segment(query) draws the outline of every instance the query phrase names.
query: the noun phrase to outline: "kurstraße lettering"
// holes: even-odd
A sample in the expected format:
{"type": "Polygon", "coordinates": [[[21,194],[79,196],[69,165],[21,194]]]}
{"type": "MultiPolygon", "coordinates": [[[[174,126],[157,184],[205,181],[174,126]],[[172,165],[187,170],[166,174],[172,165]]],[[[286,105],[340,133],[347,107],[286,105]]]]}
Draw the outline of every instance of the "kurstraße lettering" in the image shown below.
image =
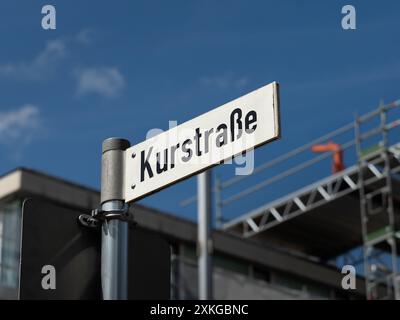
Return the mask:
{"type": "Polygon", "coordinates": [[[244,115],[241,108],[237,108],[232,111],[228,122],[219,124],[216,128],[200,129],[202,128],[195,128],[193,134],[193,138],[189,138],[165,149],[157,152],[153,152],[153,146],[146,150],[142,150],[140,156],[140,181],[142,182],[147,178],[152,178],[174,168],[176,161],[189,162],[194,154],[198,157],[208,153],[210,149],[210,144],[214,144],[219,148],[229,143],[241,138],[243,134],[252,134],[257,128],[257,112],[252,110],[244,115]],[[156,162],[150,161],[151,157],[156,157],[156,162]],[[155,163],[155,167],[152,167],[151,163],[155,163]]]}

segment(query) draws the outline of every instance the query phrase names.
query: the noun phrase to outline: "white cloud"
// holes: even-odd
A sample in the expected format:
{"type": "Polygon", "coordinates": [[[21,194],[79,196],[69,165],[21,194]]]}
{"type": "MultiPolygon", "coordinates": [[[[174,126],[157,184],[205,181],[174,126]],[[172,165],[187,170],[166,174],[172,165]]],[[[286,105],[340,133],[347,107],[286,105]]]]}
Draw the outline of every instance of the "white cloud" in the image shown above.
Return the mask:
{"type": "Polygon", "coordinates": [[[66,55],[66,46],[63,40],[52,40],[47,43],[44,49],[35,56],[32,61],[28,62],[10,63],[4,64],[0,64],[0,76],[8,76],[19,79],[35,80],[39,80],[43,79],[49,75],[54,69],[59,61],[63,59],[66,55]]]}
{"type": "Polygon", "coordinates": [[[33,105],[28,104],[14,110],[9,111],[0,113],[0,144],[13,146],[14,145],[24,144],[30,141],[36,131],[39,127],[40,121],[40,113],[39,108],[33,105]]]}
{"type": "Polygon", "coordinates": [[[80,95],[93,93],[107,97],[114,97],[118,95],[121,91],[125,85],[125,81],[124,77],[117,68],[111,67],[104,67],[100,68],[89,68],[77,71],[78,82],[77,93],[80,95]]]}
{"type": "Polygon", "coordinates": [[[87,46],[93,43],[94,31],[90,29],[82,29],[75,37],[75,41],[79,44],[87,46]]]}
{"type": "Polygon", "coordinates": [[[244,88],[249,82],[248,78],[244,76],[238,77],[228,74],[226,75],[218,76],[207,76],[200,78],[200,83],[204,85],[204,86],[216,88],[221,89],[232,89],[230,88],[239,89],[244,88]]]}

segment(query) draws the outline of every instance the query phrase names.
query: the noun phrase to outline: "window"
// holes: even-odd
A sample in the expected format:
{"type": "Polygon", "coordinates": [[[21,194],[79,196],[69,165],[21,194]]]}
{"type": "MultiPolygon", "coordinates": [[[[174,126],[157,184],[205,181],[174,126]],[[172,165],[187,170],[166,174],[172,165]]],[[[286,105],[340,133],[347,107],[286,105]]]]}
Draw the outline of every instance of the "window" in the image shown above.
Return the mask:
{"type": "Polygon", "coordinates": [[[18,283],[19,266],[20,246],[21,215],[21,205],[20,201],[15,201],[10,203],[0,205],[0,285],[7,287],[16,288],[18,283]]]}

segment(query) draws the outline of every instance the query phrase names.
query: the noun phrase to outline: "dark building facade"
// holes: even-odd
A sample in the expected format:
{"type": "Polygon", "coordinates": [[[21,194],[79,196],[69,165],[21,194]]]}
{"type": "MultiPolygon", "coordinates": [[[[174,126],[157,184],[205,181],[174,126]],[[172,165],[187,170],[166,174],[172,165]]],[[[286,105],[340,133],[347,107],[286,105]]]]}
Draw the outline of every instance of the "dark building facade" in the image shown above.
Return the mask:
{"type": "MultiPolygon", "coordinates": [[[[363,278],[357,278],[356,290],[342,290],[341,283],[343,275],[335,266],[321,263],[297,252],[290,251],[284,247],[274,247],[260,241],[242,238],[231,233],[214,230],[213,235],[214,250],[213,255],[213,296],[217,299],[357,299],[365,297],[363,278]]],[[[22,168],[3,175],[0,179],[0,299],[16,299],[18,295],[19,268],[22,202],[27,198],[40,198],[85,211],[98,207],[100,192],[38,172],[22,168]]],[[[171,261],[171,298],[176,299],[197,299],[197,260],[196,253],[197,229],[195,223],[151,208],[134,204],[131,209],[136,221],[143,227],[157,233],[166,239],[170,245],[172,254],[171,261]]]]}

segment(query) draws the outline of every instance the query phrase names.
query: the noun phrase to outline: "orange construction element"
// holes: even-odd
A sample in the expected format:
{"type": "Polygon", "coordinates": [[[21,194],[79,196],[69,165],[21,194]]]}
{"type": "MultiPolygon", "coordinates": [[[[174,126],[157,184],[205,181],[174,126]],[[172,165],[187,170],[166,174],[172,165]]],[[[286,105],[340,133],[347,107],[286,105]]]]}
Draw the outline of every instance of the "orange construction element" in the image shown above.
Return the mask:
{"type": "Polygon", "coordinates": [[[328,142],[330,143],[324,144],[320,144],[312,146],[312,151],[317,153],[326,152],[332,152],[333,154],[333,158],[332,171],[334,174],[339,172],[345,169],[345,168],[343,160],[343,151],[340,144],[338,144],[332,141],[328,142]]]}

